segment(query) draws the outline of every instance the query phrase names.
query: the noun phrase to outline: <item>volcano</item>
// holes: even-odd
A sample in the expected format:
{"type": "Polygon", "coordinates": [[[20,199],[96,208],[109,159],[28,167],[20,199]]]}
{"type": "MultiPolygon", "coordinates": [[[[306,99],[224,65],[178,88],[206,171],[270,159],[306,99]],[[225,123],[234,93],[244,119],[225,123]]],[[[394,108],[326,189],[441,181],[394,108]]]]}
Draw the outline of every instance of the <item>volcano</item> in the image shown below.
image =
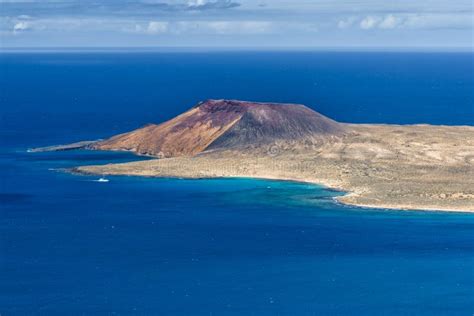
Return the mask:
{"type": "Polygon", "coordinates": [[[89,148],[100,150],[117,150],[130,151],[143,155],[147,155],[164,158],[182,156],[193,156],[206,151],[224,149],[242,149],[271,144],[278,141],[308,140],[343,136],[347,132],[344,124],[339,123],[324,116],[303,105],[297,104],[262,103],[232,100],[208,100],[198,104],[186,112],[170,120],[160,124],[149,124],[141,128],[92,144],[89,148]]]}

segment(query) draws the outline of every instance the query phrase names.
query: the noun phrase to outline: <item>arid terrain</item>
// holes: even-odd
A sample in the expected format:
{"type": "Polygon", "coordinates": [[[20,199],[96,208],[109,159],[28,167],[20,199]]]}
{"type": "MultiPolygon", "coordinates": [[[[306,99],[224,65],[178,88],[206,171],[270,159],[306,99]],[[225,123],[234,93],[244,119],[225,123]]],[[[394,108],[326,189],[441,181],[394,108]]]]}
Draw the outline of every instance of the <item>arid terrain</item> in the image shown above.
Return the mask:
{"type": "Polygon", "coordinates": [[[108,175],[134,175],[138,176],[202,178],[207,177],[250,177],[311,182],[346,191],[347,195],[337,198],[340,202],[353,205],[382,208],[458,211],[474,212],[474,127],[466,126],[344,124],[333,121],[301,105],[287,104],[270,104],[220,100],[209,100],[170,121],[157,125],[150,125],[134,131],[88,145],[89,149],[112,150],[125,150],[162,158],[128,163],[77,167],[74,172],[108,175]]]}

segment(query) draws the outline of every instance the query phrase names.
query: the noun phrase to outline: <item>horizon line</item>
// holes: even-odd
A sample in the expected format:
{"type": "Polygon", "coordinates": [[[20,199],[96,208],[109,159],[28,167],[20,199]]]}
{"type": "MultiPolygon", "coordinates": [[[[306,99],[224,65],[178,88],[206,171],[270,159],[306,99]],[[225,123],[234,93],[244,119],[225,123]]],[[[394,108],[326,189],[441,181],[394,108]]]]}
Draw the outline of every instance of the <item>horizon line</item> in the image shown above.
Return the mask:
{"type": "Polygon", "coordinates": [[[358,47],[352,46],[345,47],[343,46],[305,46],[284,47],[274,46],[263,47],[247,46],[221,46],[147,46],[68,46],[64,47],[58,46],[36,46],[0,47],[0,53],[39,53],[43,52],[50,53],[56,52],[60,53],[75,52],[155,52],[244,52],[332,52],[426,52],[431,52],[474,53],[474,47],[434,47],[421,47],[411,46],[387,47],[365,46],[358,47]]]}

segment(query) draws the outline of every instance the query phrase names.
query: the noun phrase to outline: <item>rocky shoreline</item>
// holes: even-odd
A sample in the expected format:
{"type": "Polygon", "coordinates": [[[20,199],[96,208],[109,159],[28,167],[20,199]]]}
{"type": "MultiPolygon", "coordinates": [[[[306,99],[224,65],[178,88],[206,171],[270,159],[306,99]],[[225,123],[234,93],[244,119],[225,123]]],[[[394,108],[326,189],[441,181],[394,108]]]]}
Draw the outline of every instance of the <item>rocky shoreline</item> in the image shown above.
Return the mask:
{"type": "Polygon", "coordinates": [[[90,146],[102,140],[95,140],[93,141],[81,141],[69,144],[59,145],[55,145],[42,147],[32,148],[28,149],[27,152],[34,153],[44,152],[65,151],[72,150],[85,149],[89,149],[90,146]]]}

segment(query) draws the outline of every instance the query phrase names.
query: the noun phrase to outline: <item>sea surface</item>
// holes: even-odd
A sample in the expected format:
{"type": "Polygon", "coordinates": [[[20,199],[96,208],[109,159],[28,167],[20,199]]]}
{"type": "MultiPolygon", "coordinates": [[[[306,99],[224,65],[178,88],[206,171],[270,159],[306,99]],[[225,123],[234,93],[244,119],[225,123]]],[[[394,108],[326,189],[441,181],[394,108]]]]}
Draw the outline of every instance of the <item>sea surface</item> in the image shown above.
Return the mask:
{"type": "Polygon", "coordinates": [[[0,53],[0,315],[7,315],[472,315],[474,311],[474,215],[461,213],[373,210],[339,205],[332,198],[343,193],[308,184],[247,179],[212,179],[206,180],[160,179],[120,176],[107,178],[110,182],[97,182],[100,176],[82,176],[63,172],[60,168],[144,159],[125,153],[74,151],[51,153],[27,153],[28,148],[104,137],[170,118],[207,98],[229,98],[262,101],[303,103],[339,121],[365,123],[474,125],[474,55],[470,53],[214,52],[81,52],[51,53],[0,53]]]}

